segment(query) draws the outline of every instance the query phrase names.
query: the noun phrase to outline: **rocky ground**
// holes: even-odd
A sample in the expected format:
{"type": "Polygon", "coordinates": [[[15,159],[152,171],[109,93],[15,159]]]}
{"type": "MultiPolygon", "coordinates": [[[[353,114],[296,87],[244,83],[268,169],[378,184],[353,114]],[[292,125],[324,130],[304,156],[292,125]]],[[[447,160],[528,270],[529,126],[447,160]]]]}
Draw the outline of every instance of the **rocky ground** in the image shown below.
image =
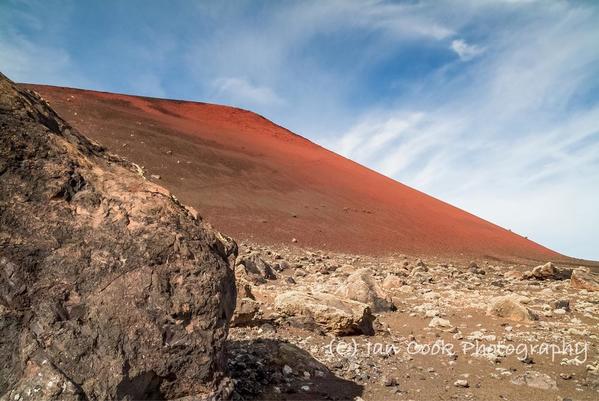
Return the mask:
{"type": "Polygon", "coordinates": [[[268,247],[236,242],[217,232],[163,188],[145,179],[139,167],[109,153],[70,127],[36,93],[20,90],[0,73],[0,401],[48,400],[173,399],[189,401],[229,399],[260,400],[595,400],[599,398],[599,359],[598,355],[599,275],[586,267],[477,260],[418,258],[402,255],[370,257],[305,250],[299,247],[268,247]]]}
{"type": "Polygon", "coordinates": [[[422,260],[402,255],[381,258],[306,251],[295,247],[275,248],[243,243],[235,268],[239,291],[235,316],[229,336],[229,363],[239,399],[282,400],[448,400],[596,400],[599,396],[599,325],[599,276],[587,268],[556,266],[550,263],[536,267],[524,264],[512,265],[495,261],[422,260]]]}

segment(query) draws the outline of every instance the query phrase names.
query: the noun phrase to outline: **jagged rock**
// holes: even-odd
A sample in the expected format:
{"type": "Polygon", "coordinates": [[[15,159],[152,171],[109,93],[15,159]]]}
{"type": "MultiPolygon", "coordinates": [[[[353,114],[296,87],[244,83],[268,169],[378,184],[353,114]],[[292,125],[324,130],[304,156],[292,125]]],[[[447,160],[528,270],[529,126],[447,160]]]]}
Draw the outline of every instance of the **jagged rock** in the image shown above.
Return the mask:
{"type": "Polygon", "coordinates": [[[190,213],[163,188],[144,179],[135,165],[108,153],[69,126],[36,94],[17,88],[0,73],[0,306],[0,391],[5,400],[30,399],[59,400],[122,400],[156,398],[169,399],[187,397],[195,399],[226,398],[233,385],[225,375],[224,343],[235,302],[235,284],[228,254],[217,233],[190,213]]]}
{"type": "Polygon", "coordinates": [[[259,253],[255,252],[250,253],[250,254],[239,257],[237,261],[237,266],[236,270],[237,276],[244,276],[253,283],[258,284],[264,283],[268,280],[276,279],[276,275],[270,265],[260,257],[259,253]]]}
{"type": "Polygon", "coordinates": [[[379,284],[375,281],[373,272],[369,268],[364,268],[353,273],[347,278],[346,282],[337,289],[335,294],[343,298],[368,304],[373,312],[387,311],[396,309],[391,298],[379,284]]]}
{"type": "Polygon", "coordinates": [[[236,327],[242,326],[249,325],[256,321],[260,315],[261,310],[260,307],[261,304],[255,300],[251,298],[238,298],[237,301],[235,310],[231,322],[231,326],[236,327]]]}
{"type": "Polygon", "coordinates": [[[231,326],[236,327],[250,325],[258,319],[261,313],[261,306],[260,302],[257,302],[252,290],[252,284],[243,278],[237,278],[237,299],[233,316],[231,322],[231,326]]]}
{"type": "Polygon", "coordinates": [[[549,262],[545,264],[537,266],[530,271],[524,273],[523,276],[525,279],[548,280],[563,280],[571,277],[572,271],[571,269],[557,268],[553,263],[549,262]]]}
{"type": "Polygon", "coordinates": [[[487,312],[492,315],[516,321],[529,321],[538,320],[538,317],[533,312],[523,305],[517,297],[511,295],[494,298],[487,312]]]}
{"type": "Polygon", "coordinates": [[[587,270],[583,269],[577,269],[572,272],[570,284],[572,288],[579,289],[585,289],[589,291],[599,291],[599,274],[593,273],[587,270]]]}
{"type": "Polygon", "coordinates": [[[243,278],[239,278],[236,280],[237,288],[237,299],[244,298],[249,298],[255,301],[255,297],[252,290],[253,287],[251,283],[243,278]]]}
{"type": "Polygon", "coordinates": [[[369,335],[373,333],[372,323],[374,318],[368,305],[355,301],[343,299],[331,294],[321,293],[309,294],[296,291],[291,291],[278,295],[275,300],[275,306],[280,313],[288,317],[295,317],[306,318],[326,330],[337,335],[365,334],[369,335]]]}

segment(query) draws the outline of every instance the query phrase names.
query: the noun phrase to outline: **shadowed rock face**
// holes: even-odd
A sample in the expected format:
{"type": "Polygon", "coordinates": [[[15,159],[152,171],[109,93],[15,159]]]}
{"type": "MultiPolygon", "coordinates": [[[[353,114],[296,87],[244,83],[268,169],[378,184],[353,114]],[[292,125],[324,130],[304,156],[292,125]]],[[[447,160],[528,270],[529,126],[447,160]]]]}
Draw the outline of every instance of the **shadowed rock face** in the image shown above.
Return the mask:
{"type": "Polygon", "coordinates": [[[223,348],[236,296],[231,260],[236,250],[235,243],[213,230],[177,201],[163,188],[147,181],[137,173],[136,166],[108,153],[67,125],[34,93],[17,88],[0,73],[0,399],[102,400],[107,399],[172,399],[186,397],[196,400],[227,397],[232,385],[224,373],[226,364],[223,348]]]}

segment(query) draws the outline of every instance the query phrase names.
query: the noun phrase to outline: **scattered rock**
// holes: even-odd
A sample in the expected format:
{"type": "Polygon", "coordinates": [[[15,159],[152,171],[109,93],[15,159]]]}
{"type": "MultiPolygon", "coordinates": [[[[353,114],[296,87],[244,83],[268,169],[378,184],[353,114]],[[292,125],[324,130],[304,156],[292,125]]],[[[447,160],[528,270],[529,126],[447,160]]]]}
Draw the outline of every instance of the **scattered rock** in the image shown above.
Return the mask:
{"type": "Polygon", "coordinates": [[[368,305],[355,301],[342,299],[334,295],[323,293],[308,294],[296,291],[291,291],[278,295],[275,300],[275,306],[284,316],[304,318],[311,320],[319,326],[332,333],[337,335],[364,334],[368,335],[373,334],[373,330],[372,323],[374,319],[368,305]]]}
{"type": "Polygon", "coordinates": [[[392,376],[387,375],[383,375],[381,378],[381,381],[380,381],[382,385],[388,387],[397,386],[398,384],[398,382],[396,378],[392,376]]]}
{"type": "Polygon", "coordinates": [[[512,295],[498,297],[493,299],[487,313],[492,315],[516,321],[524,321],[522,322],[538,320],[538,317],[530,310],[523,305],[518,298],[512,295]]]}
{"type": "Polygon", "coordinates": [[[551,261],[545,264],[538,266],[534,268],[530,271],[524,273],[523,276],[525,279],[548,280],[562,280],[570,278],[573,270],[563,268],[561,269],[556,267],[551,261]]]}
{"type": "Polygon", "coordinates": [[[558,300],[554,302],[553,307],[554,305],[554,309],[558,309],[563,310],[567,312],[570,312],[570,301],[566,299],[561,299],[563,300],[558,300]]]}
{"type": "Polygon", "coordinates": [[[454,386],[457,387],[464,388],[468,388],[469,386],[469,384],[467,380],[463,379],[459,379],[454,382],[454,386]]]}
{"type": "Polygon", "coordinates": [[[584,289],[588,291],[599,291],[599,274],[593,273],[584,269],[577,269],[572,272],[570,283],[571,287],[575,289],[584,289]]]}
{"type": "Polygon", "coordinates": [[[260,257],[259,253],[253,252],[247,255],[241,256],[238,259],[236,272],[238,276],[241,276],[256,284],[264,283],[268,280],[276,279],[276,276],[270,265],[260,257]]]}
{"type": "Polygon", "coordinates": [[[449,320],[438,317],[433,317],[428,326],[431,327],[435,328],[448,329],[452,327],[452,326],[449,320]]]}
{"type": "Polygon", "coordinates": [[[365,268],[352,273],[347,279],[345,283],[338,288],[335,294],[341,297],[366,304],[368,304],[373,312],[378,312],[383,311],[394,310],[395,308],[390,296],[381,288],[374,278],[374,273],[369,269],[365,268]]]}
{"type": "Polygon", "coordinates": [[[468,271],[473,274],[484,275],[486,274],[486,271],[484,269],[480,268],[476,262],[470,262],[469,266],[468,267],[468,271]]]}
{"type": "Polygon", "coordinates": [[[505,273],[504,276],[506,279],[514,281],[521,280],[524,278],[524,274],[522,272],[514,270],[513,270],[505,273]]]}
{"type": "Polygon", "coordinates": [[[261,304],[255,300],[251,298],[238,298],[237,301],[235,310],[231,322],[231,326],[236,327],[242,326],[249,325],[256,322],[261,312],[260,307],[261,304]]]}
{"type": "Polygon", "coordinates": [[[382,286],[384,289],[388,290],[397,289],[403,286],[404,284],[403,280],[401,278],[394,274],[388,274],[383,281],[382,286]]]}
{"type": "Polygon", "coordinates": [[[556,380],[546,374],[540,372],[534,371],[528,371],[524,373],[513,378],[510,382],[516,385],[525,385],[534,388],[542,390],[557,390],[556,380]]]}

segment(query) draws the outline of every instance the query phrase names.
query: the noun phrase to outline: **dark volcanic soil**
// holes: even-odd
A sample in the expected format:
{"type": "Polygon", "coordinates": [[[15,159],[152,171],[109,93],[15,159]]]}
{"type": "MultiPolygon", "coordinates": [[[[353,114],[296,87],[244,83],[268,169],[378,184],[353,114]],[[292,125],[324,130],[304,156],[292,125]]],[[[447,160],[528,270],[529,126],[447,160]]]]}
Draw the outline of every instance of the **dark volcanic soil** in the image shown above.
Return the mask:
{"type": "Polygon", "coordinates": [[[295,237],[300,246],[365,254],[380,254],[402,252],[411,254],[563,260],[563,256],[522,237],[383,176],[314,144],[251,112],[219,105],[155,99],[37,85],[24,85],[37,91],[71,124],[109,149],[143,166],[147,175],[168,188],[184,203],[195,207],[220,230],[239,239],[249,239],[263,243],[289,243],[295,237]]]}

